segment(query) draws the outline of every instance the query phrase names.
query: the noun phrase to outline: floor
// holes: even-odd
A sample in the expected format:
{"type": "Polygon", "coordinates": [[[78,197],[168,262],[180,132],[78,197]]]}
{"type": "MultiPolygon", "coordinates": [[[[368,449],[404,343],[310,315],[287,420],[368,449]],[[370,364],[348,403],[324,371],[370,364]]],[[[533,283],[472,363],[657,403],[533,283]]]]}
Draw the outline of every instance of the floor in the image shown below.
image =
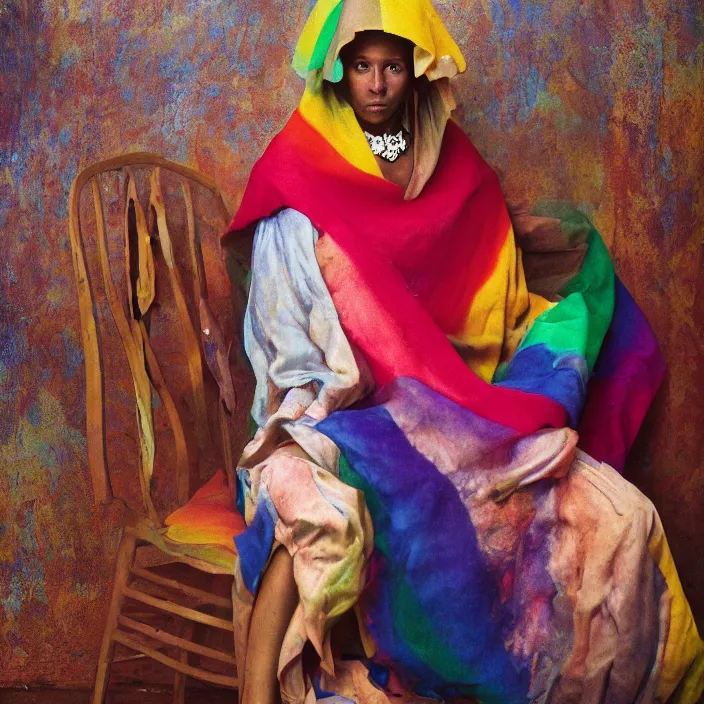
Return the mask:
{"type": "MultiPolygon", "coordinates": [[[[90,704],[91,694],[90,690],[60,689],[0,689],[0,704],[90,704]]],[[[171,688],[150,686],[144,687],[129,686],[112,688],[108,695],[107,704],[171,704],[173,697],[171,688]]],[[[195,686],[186,692],[186,704],[237,704],[237,693],[231,690],[195,686]]]]}

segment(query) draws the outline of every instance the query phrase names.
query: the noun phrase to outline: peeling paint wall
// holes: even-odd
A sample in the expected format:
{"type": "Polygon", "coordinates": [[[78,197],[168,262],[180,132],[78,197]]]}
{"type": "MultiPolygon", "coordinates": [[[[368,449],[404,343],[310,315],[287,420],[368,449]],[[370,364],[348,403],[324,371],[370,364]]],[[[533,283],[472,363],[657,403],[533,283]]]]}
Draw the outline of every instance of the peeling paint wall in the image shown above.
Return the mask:
{"type": "MultiPolygon", "coordinates": [[[[86,456],[82,353],[66,219],[68,188],[77,171],[95,160],[132,150],[149,150],[195,166],[218,180],[235,206],[253,162],[296,105],[302,86],[287,66],[310,3],[287,0],[154,0],[144,4],[121,0],[0,0],[0,225],[4,249],[0,269],[0,684],[88,684],[92,679],[109,589],[117,536],[115,512],[92,506],[86,456]]],[[[435,0],[468,59],[469,71],[458,82],[459,119],[484,155],[501,174],[509,197],[566,199],[582,206],[605,236],[621,277],[644,309],[661,341],[671,370],[632,455],[630,475],[659,508],[686,590],[701,624],[704,617],[704,561],[692,556],[704,537],[701,516],[704,487],[704,139],[704,8],[699,0],[473,0],[435,0]]]]}

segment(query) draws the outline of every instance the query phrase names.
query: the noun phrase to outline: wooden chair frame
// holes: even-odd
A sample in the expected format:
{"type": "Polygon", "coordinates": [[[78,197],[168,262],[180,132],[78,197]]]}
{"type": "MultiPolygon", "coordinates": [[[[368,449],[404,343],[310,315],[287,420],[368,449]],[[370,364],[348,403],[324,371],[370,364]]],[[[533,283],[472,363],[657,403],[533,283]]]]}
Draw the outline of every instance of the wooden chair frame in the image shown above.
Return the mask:
{"type": "MultiPolygon", "coordinates": [[[[206,613],[202,607],[233,612],[233,600],[163,576],[135,564],[136,548],[150,544],[167,556],[166,562],[180,561],[209,574],[233,574],[220,564],[169,543],[152,503],[150,483],[154,457],[151,400],[152,387],[158,394],[168,415],[175,438],[178,504],[183,505],[189,498],[189,466],[183,430],[175,406],[152,349],[144,322],[135,318],[131,305],[129,317],[119,302],[109,266],[103,202],[98,181],[101,174],[123,169],[127,171],[125,218],[131,201],[134,209],[140,254],[140,278],[144,273],[148,284],[134,292],[130,280],[127,223],[125,244],[126,250],[128,300],[135,298],[148,309],[153,292],[153,260],[149,272],[151,251],[146,221],[138,199],[132,168],[152,167],[150,206],[156,214],[156,225],[175,301],[180,315],[194,397],[196,436],[208,431],[202,382],[205,365],[200,336],[211,333],[201,325],[201,335],[196,334],[186,305],[184,286],[173,256],[160,181],[161,169],[180,175],[185,206],[194,279],[194,296],[207,306],[207,287],[189,182],[210,190],[225,224],[229,221],[228,210],[215,183],[194,169],[150,153],[137,152],[101,161],[81,171],[74,180],[69,195],[69,232],[78,297],[83,347],[85,356],[88,462],[96,504],[107,504],[113,500],[106,453],[104,379],[94,299],[87,267],[81,226],[80,199],[85,186],[91,183],[95,216],[96,235],[103,283],[113,318],[128,357],[137,399],[141,453],[140,485],[144,509],[141,515],[126,509],[127,518],[118,549],[112,595],[105,626],[93,694],[93,704],[102,704],[105,700],[115,643],[128,647],[140,657],[150,657],[174,670],[174,704],[183,704],[187,676],[225,687],[238,688],[235,655],[192,642],[194,623],[233,632],[233,620],[206,613]],[[178,636],[123,615],[121,610],[127,598],[162,612],[182,618],[186,625],[178,636]],[[187,658],[191,653],[234,666],[235,675],[224,675],[190,665],[187,658]],[[188,607],[171,598],[157,597],[133,585],[136,579],[196,603],[188,607]],[[164,648],[177,648],[178,659],[163,653],[164,648]],[[152,277],[152,292],[147,281],[152,277]]],[[[220,386],[219,420],[224,462],[231,488],[235,486],[229,419],[220,386]]]]}

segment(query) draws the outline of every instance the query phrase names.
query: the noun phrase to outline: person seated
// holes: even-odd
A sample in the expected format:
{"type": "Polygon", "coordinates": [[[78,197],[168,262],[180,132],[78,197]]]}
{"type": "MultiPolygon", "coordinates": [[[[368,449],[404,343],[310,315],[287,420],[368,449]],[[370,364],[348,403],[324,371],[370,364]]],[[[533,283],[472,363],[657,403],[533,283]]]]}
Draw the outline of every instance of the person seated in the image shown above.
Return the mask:
{"type": "Polygon", "coordinates": [[[648,324],[616,276],[606,246],[586,218],[568,207],[548,204],[509,216],[497,177],[450,116],[455,106],[450,80],[467,65],[429,0],[319,0],[295,50],[294,67],[307,83],[300,105],[254,167],[242,203],[223,241],[237,296],[240,274],[252,264],[243,339],[257,381],[252,414],[259,428],[239,460],[239,501],[248,528],[237,537],[240,613],[237,630],[244,703],[309,702],[336,694],[340,701],[379,701],[399,688],[436,699],[468,695],[482,702],[695,701],[703,688],[704,650],[675,570],[658,516],[650,502],[617,472],[663,376],[663,363],[648,324]]]}

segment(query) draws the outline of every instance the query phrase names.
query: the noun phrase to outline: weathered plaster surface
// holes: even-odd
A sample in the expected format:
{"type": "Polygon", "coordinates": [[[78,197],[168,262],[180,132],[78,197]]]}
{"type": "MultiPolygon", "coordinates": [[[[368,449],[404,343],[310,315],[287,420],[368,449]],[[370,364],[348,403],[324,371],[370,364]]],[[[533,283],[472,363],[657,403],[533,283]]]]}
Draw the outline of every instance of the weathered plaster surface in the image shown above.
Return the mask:
{"type": "MultiPolygon", "coordinates": [[[[4,233],[0,279],[0,683],[88,683],[92,678],[110,581],[116,538],[115,515],[92,506],[85,445],[82,352],[66,220],[68,188],[78,169],[98,159],[131,150],[149,150],[194,165],[220,181],[234,207],[254,161],[294,107],[302,87],[287,66],[309,3],[280,0],[160,0],[138,3],[121,0],[0,0],[0,232],[4,233]]],[[[584,207],[606,238],[622,278],[643,307],[661,340],[671,371],[632,456],[630,475],[649,495],[660,510],[685,587],[700,621],[704,618],[704,564],[697,552],[704,538],[700,511],[704,496],[704,340],[704,8],[698,0],[535,0],[447,0],[436,3],[469,60],[469,72],[458,81],[459,118],[481,151],[501,173],[510,197],[567,199],[584,207]]],[[[127,428],[124,442],[135,449],[134,429],[127,428]]]]}

